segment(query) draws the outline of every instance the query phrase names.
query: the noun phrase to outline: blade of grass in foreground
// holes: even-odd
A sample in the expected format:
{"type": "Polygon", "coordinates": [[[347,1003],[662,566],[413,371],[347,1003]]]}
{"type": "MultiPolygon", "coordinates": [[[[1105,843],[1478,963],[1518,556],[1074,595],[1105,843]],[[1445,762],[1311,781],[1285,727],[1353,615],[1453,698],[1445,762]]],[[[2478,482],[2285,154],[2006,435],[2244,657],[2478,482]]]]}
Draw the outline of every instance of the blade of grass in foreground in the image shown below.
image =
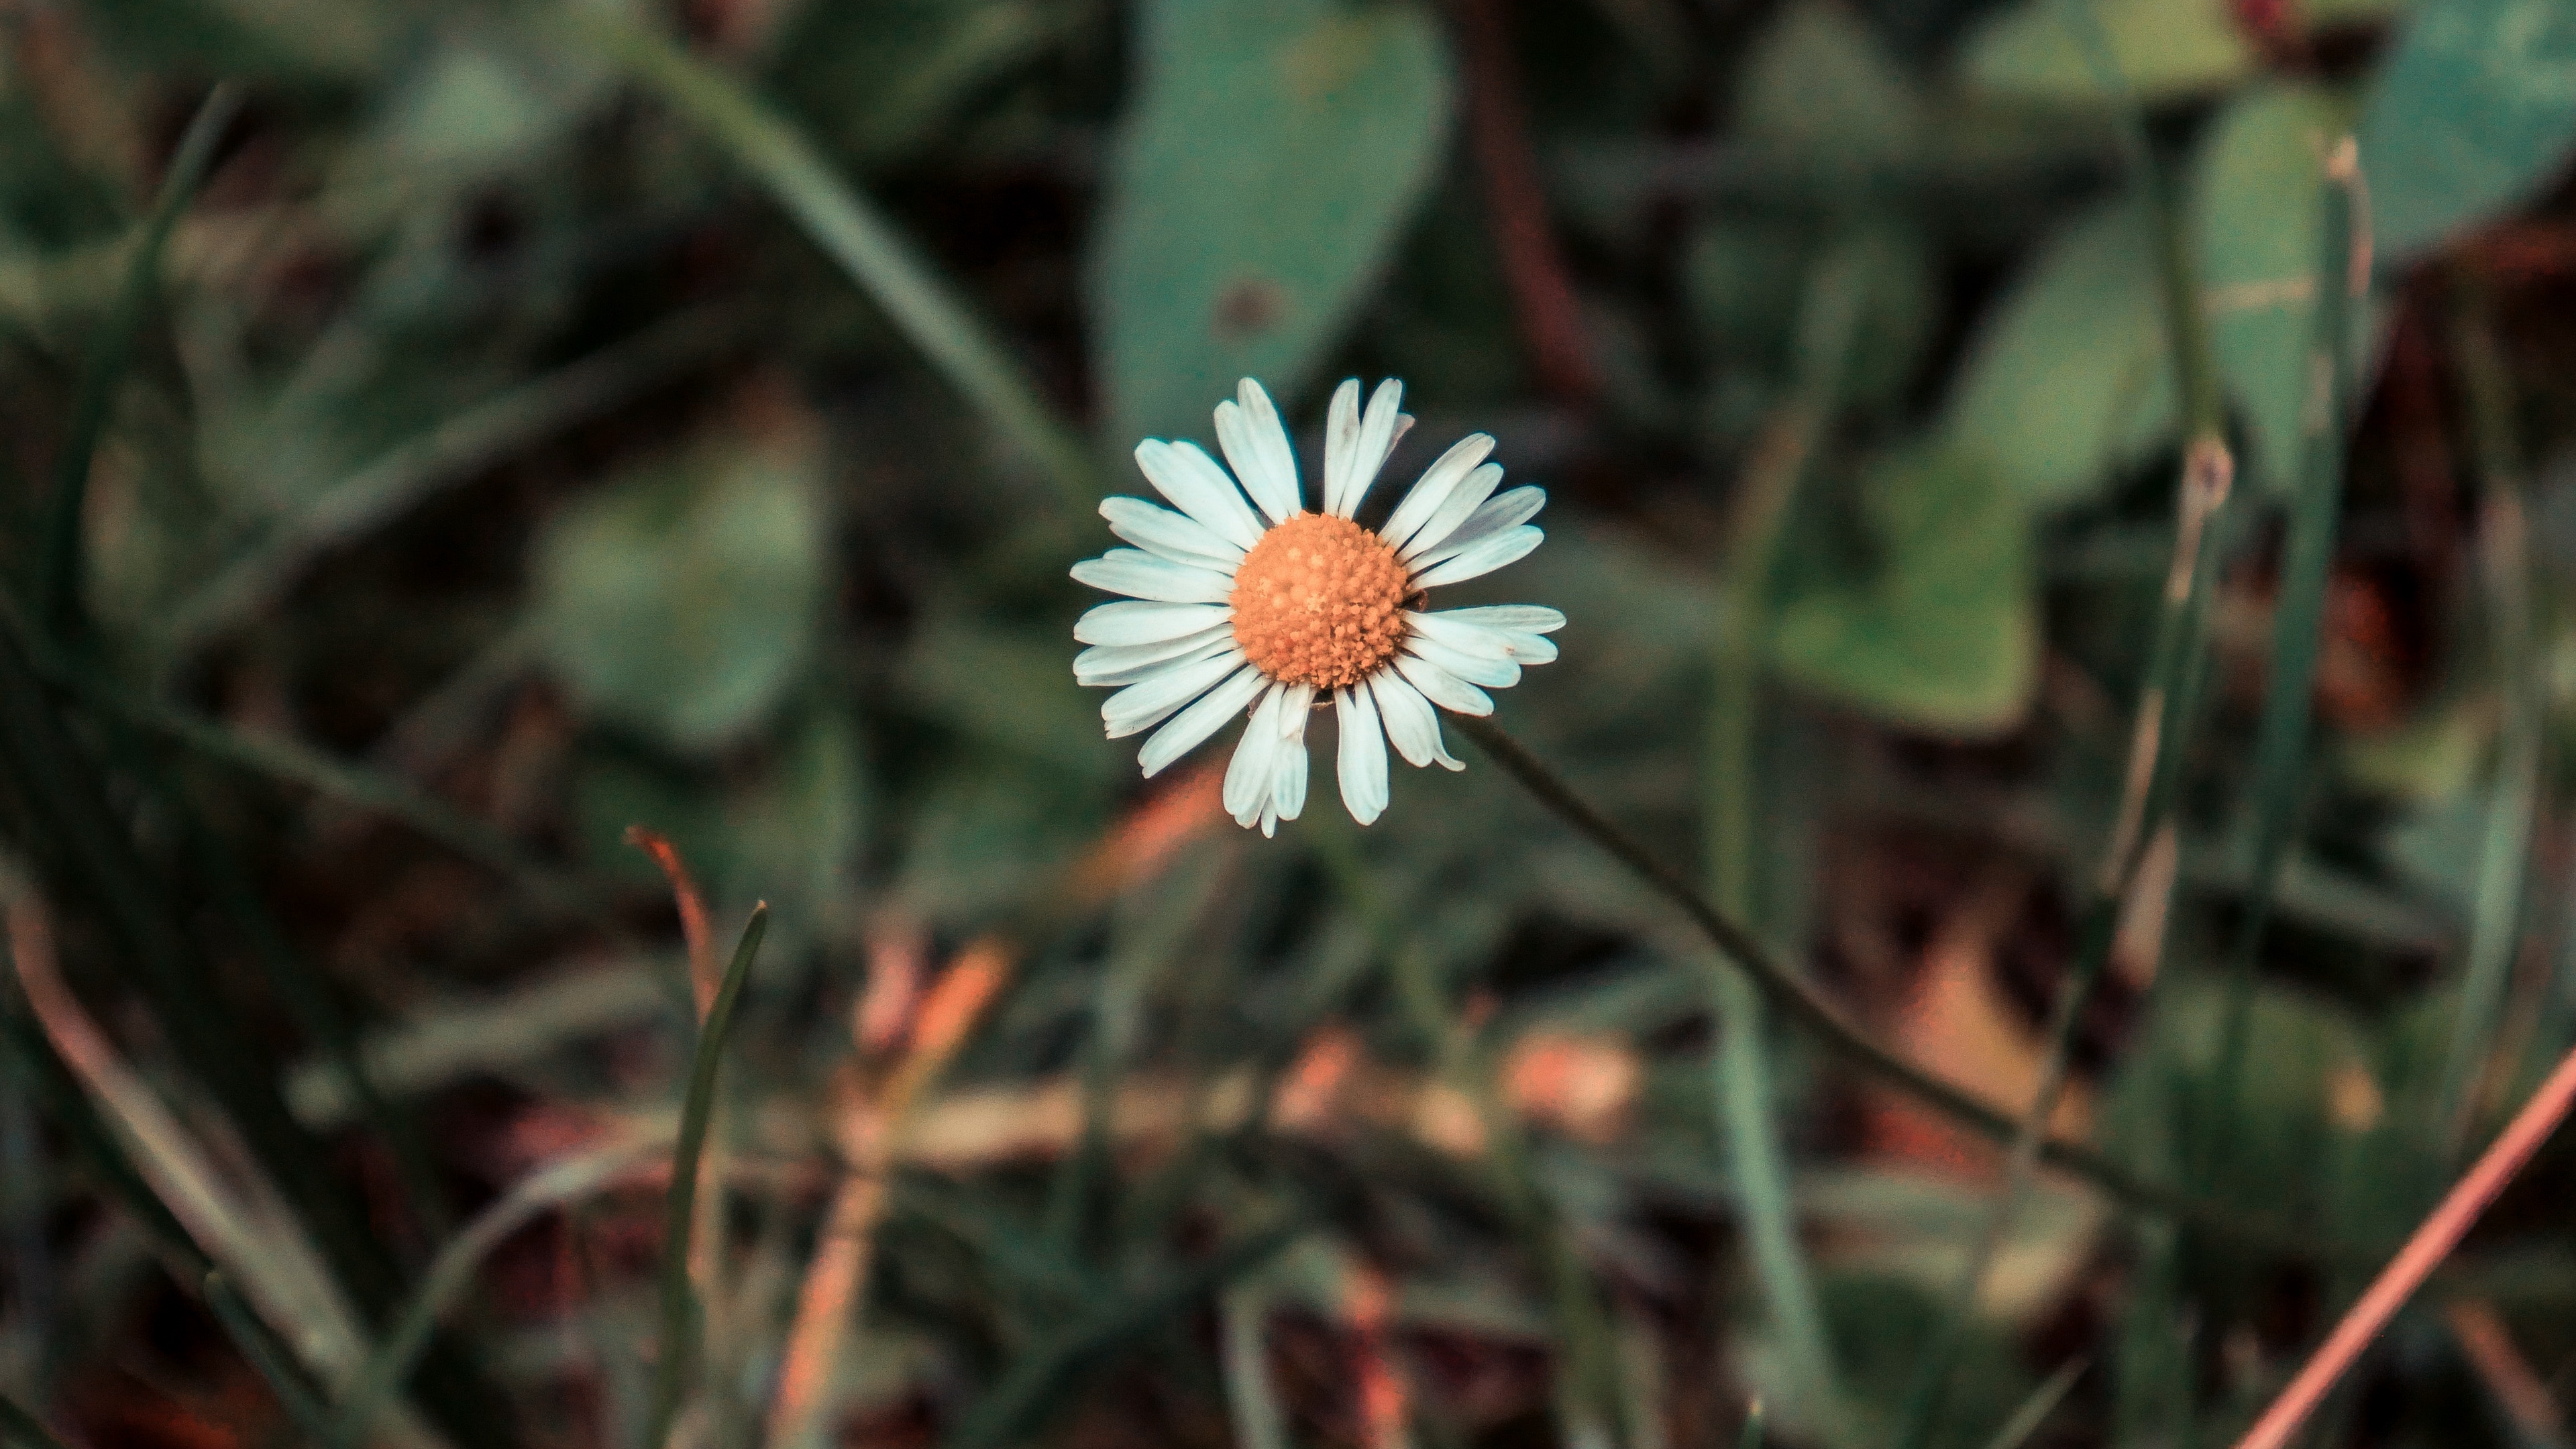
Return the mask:
{"type": "Polygon", "coordinates": [[[331,1419],[320,1398],[275,1343],[257,1313],[221,1273],[208,1271],[201,1283],[205,1302],[242,1354],[269,1385],[290,1418],[314,1444],[326,1444],[331,1419]]]}
{"type": "Polygon", "coordinates": [[[1104,489],[1085,442],[1041,398],[1029,379],[948,284],[866,197],[837,174],[798,129],[730,77],[696,59],[667,38],[593,7],[565,6],[555,12],[558,28],[615,60],[729,153],[874,300],[941,374],[1051,478],[1070,517],[1090,511],[1104,489]]]}
{"type": "MultiPolygon", "coordinates": [[[[1796,389],[1772,420],[1740,483],[1724,576],[1727,608],[1716,641],[1708,722],[1705,822],[1709,898],[1736,920],[1759,924],[1756,843],[1762,813],[1759,738],[1771,596],[1781,543],[1800,485],[1836,411],[1842,380],[1864,311],[1860,262],[1847,248],[1828,254],[1813,268],[1800,309],[1796,389]]],[[[1769,1321],[1783,1348],[1794,1392],[1793,1416],[1813,1425],[1828,1445],[1848,1440],[1838,1375],[1802,1243],[1781,1147],[1763,997],[1739,966],[1721,961],[1707,974],[1722,1035],[1713,1066],[1717,1114],[1769,1321]]]]}
{"type": "Polygon", "coordinates": [[[738,1000],[767,927],[768,907],[765,902],[756,904],[696,1041],[666,1206],[666,1234],[660,1271],[661,1335],[651,1414],[644,1449],[662,1449],[668,1440],[697,1355],[698,1307],[689,1276],[689,1252],[694,1230],[698,1171],[711,1118],[723,1047],[738,1000]]]}
{"type": "Polygon", "coordinates": [[[2354,142],[2345,136],[2330,153],[2325,170],[2319,300],[2310,355],[2312,379],[2323,395],[2313,399],[2302,444],[2299,489],[2290,511],[2275,607],[2270,674],[2257,732],[2252,783],[2255,823],[2244,915],[2232,950],[2212,1105],[2197,1139],[2195,1179],[2205,1188],[2229,1151],[2246,1052],[2256,963],[2276,888],[2298,826],[2325,592],[2340,518],[2345,434],[2356,386],[2351,331],[2368,278],[2367,237],[2356,225],[2361,209],[2361,179],[2354,142]]]}
{"type": "Polygon", "coordinates": [[[170,162],[152,208],[140,230],[116,302],[94,339],[80,382],[44,520],[43,569],[37,606],[42,623],[51,637],[64,638],[78,621],[81,583],[81,534],[91,465],[138,332],[159,291],[161,260],[171,232],[208,172],[218,140],[238,110],[239,92],[229,83],[217,85],[198,108],[170,162]]]}

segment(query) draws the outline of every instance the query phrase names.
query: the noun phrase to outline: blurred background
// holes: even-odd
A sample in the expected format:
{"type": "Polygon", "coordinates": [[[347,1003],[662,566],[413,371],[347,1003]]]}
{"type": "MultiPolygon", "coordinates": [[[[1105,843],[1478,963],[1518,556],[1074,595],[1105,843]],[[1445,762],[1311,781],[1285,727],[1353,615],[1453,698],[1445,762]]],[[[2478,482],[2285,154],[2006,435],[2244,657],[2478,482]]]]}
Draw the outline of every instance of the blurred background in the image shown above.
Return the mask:
{"type": "MultiPolygon", "coordinates": [[[[2542,0],[12,0],[0,6],[0,895],[0,1438],[77,1446],[1195,1446],[1474,1449],[2228,1444],[2576,1034],[2569,727],[2576,682],[2576,6],[2542,0]],[[1265,841],[1220,810],[1221,742],[1150,782],[1072,680],[1073,562],[1112,545],[1096,501],[1147,491],[1127,455],[1140,437],[1198,437],[1241,375],[1278,395],[1312,475],[1331,386],[1397,375],[1420,418],[1375,506],[1466,431],[1553,498],[1531,560],[1441,598],[1560,607],[1563,659],[1499,698],[1503,727],[1878,1041],[1994,1107],[1982,1125],[1868,1071],[1754,991],[1678,911],[1451,734],[1467,772],[1399,770],[1384,820],[1351,826],[1320,763],[1308,813],[1265,841]],[[2096,1150],[2064,1172],[2002,1146],[2016,1117],[2096,1150]],[[719,987],[756,901],[769,907],[739,990],[719,987]]],[[[2558,1446],[2576,1376],[2576,1143],[2545,1153],[2324,1407],[2313,1443],[2558,1446]]]]}

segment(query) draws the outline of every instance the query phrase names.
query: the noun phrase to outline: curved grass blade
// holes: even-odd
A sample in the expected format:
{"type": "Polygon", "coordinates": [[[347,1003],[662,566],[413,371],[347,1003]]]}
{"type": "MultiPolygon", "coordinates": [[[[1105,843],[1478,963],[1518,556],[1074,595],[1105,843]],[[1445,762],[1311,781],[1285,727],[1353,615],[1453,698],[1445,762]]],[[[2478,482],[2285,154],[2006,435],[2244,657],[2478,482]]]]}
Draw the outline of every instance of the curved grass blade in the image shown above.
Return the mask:
{"type": "Polygon", "coordinates": [[[39,617],[50,637],[62,638],[78,623],[81,580],[81,529],[92,462],[139,330],[159,291],[161,259],[171,231],[207,174],[218,142],[239,108],[239,89],[229,83],[216,85],[198,109],[181,140],[134,246],[120,291],[83,370],[44,522],[44,546],[38,600],[39,617]]]}
{"type": "Polygon", "coordinates": [[[687,1268],[694,1229],[698,1172],[711,1119],[723,1046],[738,1001],[767,927],[768,906],[763,902],[756,904],[697,1039],[674,1158],[666,1208],[666,1235],[660,1272],[661,1325],[660,1350],[645,1449],[662,1449],[668,1439],[697,1356],[698,1305],[687,1268]]]}
{"type": "Polygon", "coordinates": [[[61,1440],[35,1416],[5,1395],[0,1395],[0,1443],[19,1449],[67,1449],[61,1440]]]}
{"type": "Polygon", "coordinates": [[[659,35],[591,6],[558,8],[558,25],[594,50],[613,59],[721,146],[883,310],[940,373],[1051,478],[1069,515],[1090,511],[1104,489],[1098,470],[1079,435],[1042,400],[1032,383],[950,285],[869,200],[840,176],[796,127],[734,81],[659,35]]]}
{"type": "Polygon", "coordinates": [[[572,1156],[528,1175],[443,1245],[417,1289],[348,1388],[335,1421],[320,1443],[354,1449],[363,1444],[374,1415],[388,1402],[427,1345],[440,1317],[465,1293],[483,1259],[528,1223],[563,1204],[611,1185],[670,1146],[661,1140],[628,1140],[572,1156]]]}

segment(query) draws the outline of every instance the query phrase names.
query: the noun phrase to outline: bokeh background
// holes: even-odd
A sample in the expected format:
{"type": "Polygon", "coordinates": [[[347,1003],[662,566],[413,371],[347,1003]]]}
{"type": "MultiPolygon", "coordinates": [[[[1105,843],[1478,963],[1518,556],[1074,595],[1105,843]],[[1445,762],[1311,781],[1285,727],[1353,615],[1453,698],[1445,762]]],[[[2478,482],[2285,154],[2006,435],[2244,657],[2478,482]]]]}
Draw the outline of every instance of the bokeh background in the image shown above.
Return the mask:
{"type": "MultiPolygon", "coordinates": [[[[2227,1444],[2576,1032],[2568,768],[2576,619],[2576,10],[2561,0],[96,0],[9,0],[0,24],[0,874],[13,961],[0,1000],[0,1438],[81,1446],[1348,1446],[1447,1449],[2227,1444]],[[1981,1098],[2100,1150],[2092,1176],[2030,1167],[1774,1012],[1681,915],[1454,735],[1466,773],[1400,771],[1386,818],[1353,828],[1320,765],[1308,815],[1264,841],[1218,809],[1219,744],[1148,783],[1071,678],[1074,561],[1110,546],[1097,499],[1147,491],[1126,456],[1139,437],[1198,437],[1241,375],[1277,393],[1311,468],[1331,385],[1398,375],[1420,419],[1392,479],[1472,429],[1553,498],[1535,557],[1445,597],[1558,606],[1564,657],[1500,697],[1503,727],[1880,1041],[1981,1098]],[[767,930],[737,997],[714,990],[756,900],[767,930]],[[672,1188],[687,1099],[707,1144],[672,1188]]],[[[2325,1406],[2315,1443],[2559,1445],[2576,1372],[2576,1160],[2546,1152],[2325,1406]]]]}

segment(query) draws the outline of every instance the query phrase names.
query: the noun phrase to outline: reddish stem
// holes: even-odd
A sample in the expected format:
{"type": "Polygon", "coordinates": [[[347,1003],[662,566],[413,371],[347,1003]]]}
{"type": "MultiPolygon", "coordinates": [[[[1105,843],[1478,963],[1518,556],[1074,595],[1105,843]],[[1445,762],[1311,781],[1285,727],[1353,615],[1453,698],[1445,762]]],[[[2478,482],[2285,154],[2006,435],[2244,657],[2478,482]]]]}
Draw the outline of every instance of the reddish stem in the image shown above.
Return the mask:
{"type": "Polygon", "coordinates": [[[1500,257],[1523,341],[1542,389],[1565,402],[1584,405],[1598,392],[1598,377],[1582,324],[1581,313],[1548,220],[1545,196],[1538,179],[1510,45],[1505,0],[1454,0],[1467,94],[1470,142],[1482,178],[1500,257]]]}
{"type": "Polygon", "coordinates": [[[2330,1336],[2239,1442],[2235,1449],[2283,1449],[2321,1400],[2424,1280],[2454,1249],[2485,1208],[2529,1161],[2576,1104],[2576,1051],[2571,1051],[2465,1176],[2461,1178],[2349,1310],[2330,1336]]]}

